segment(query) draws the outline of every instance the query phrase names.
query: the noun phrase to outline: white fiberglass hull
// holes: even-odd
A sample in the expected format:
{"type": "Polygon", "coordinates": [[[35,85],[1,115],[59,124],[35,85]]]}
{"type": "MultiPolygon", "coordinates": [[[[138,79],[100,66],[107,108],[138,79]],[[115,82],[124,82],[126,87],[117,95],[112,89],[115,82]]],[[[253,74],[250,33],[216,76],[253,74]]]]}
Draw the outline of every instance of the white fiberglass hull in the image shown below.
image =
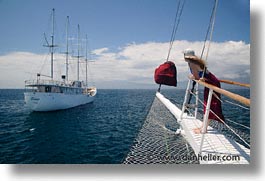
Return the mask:
{"type": "Polygon", "coordinates": [[[35,92],[25,92],[24,94],[25,98],[25,102],[27,107],[34,111],[52,111],[66,109],[89,103],[94,101],[95,94],[94,96],[92,96],[88,94],[73,94],[55,93],[35,92]]]}

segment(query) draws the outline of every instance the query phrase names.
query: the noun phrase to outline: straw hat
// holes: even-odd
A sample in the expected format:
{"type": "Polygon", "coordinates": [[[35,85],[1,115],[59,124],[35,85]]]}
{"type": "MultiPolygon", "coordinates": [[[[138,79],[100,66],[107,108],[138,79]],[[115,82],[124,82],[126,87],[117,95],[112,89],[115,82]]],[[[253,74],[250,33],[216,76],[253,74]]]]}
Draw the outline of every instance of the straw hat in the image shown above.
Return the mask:
{"type": "Polygon", "coordinates": [[[200,68],[204,69],[204,68],[206,65],[205,61],[196,56],[195,57],[195,53],[194,50],[186,49],[188,50],[183,51],[185,60],[186,61],[190,63],[192,63],[196,64],[200,66],[200,68]]]}

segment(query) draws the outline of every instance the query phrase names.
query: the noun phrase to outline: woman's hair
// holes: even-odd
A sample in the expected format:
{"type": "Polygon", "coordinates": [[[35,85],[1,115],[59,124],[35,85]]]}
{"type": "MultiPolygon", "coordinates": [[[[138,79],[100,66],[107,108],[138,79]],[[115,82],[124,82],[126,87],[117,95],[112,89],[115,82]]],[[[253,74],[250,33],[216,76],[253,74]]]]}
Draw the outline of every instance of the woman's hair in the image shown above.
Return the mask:
{"type": "Polygon", "coordinates": [[[193,63],[199,65],[201,69],[203,69],[207,66],[206,65],[205,61],[201,59],[196,56],[186,56],[184,57],[188,62],[193,63]]]}

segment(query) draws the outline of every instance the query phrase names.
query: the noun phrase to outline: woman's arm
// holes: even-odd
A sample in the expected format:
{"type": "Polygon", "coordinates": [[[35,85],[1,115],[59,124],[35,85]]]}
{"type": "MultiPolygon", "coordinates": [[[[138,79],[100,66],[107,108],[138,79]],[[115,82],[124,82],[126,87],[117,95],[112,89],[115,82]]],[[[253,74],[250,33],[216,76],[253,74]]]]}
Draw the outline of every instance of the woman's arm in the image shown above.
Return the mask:
{"type": "Polygon", "coordinates": [[[198,80],[200,79],[199,72],[200,71],[201,71],[200,67],[198,65],[191,63],[189,63],[189,66],[191,70],[191,72],[195,79],[198,80]]]}

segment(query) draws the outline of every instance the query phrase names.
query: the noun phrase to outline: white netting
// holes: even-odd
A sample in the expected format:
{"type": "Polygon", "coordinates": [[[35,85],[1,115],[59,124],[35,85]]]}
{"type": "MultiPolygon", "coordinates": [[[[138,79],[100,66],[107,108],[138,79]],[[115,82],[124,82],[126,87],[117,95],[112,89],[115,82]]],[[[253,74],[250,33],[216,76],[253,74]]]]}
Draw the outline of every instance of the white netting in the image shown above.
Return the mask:
{"type": "Polygon", "coordinates": [[[176,130],[181,127],[180,126],[174,117],[160,101],[156,98],[155,98],[150,110],[144,123],[130,151],[124,161],[125,164],[154,164],[158,163],[167,164],[178,164],[189,163],[198,164],[199,162],[195,160],[187,159],[195,156],[194,151],[184,138],[180,135],[175,134],[176,130]]]}

